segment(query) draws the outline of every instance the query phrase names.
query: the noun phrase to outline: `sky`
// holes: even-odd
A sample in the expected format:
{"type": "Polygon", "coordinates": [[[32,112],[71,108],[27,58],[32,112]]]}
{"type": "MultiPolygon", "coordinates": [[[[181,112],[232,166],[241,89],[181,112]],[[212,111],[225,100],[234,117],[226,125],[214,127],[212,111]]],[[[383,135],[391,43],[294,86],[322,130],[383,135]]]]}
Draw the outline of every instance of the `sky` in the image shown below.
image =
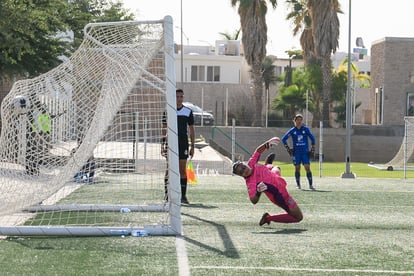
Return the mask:
{"type": "MultiPolygon", "coordinates": [[[[137,20],[158,20],[167,15],[172,16],[174,24],[174,42],[181,44],[181,14],[182,14],[183,45],[215,45],[215,41],[224,38],[218,33],[227,33],[232,34],[241,26],[237,8],[232,8],[230,0],[121,0],[126,8],[130,9],[136,16],[137,20]]],[[[369,55],[372,43],[385,37],[414,37],[414,28],[410,21],[413,15],[414,0],[396,0],[390,1],[368,0],[339,0],[343,14],[339,14],[340,28],[339,47],[336,52],[348,52],[349,31],[349,1],[351,1],[351,51],[356,46],[355,42],[357,37],[362,38],[369,55]]],[[[288,12],[285,0],[279,0],[275,11],[269,6],[266,21],[268,28],[268,34],[267,55],[274,55],[280,58],[287,58],[286,50],[300,49],[299,36],[293,37],[291,23],[285,19],[288,12]]]]}

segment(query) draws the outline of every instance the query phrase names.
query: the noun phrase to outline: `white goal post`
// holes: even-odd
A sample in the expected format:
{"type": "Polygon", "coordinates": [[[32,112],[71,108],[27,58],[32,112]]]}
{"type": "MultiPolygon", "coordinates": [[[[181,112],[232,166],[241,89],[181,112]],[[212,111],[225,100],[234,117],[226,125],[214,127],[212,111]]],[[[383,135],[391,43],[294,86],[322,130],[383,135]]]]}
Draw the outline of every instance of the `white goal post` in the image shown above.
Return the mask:
{"type": "Polygon", "coordinates": [[[402,170],[406,171],[409,161],[412,160],[414,152],[414,116],[405,116],[404,119],[405,126],[404,133],[404,137],[401,145],[399,150],[393,158],[392,160],[385,164],[388,170],[402,170]]]}
{"type": "Polygon", "coordinates": [[[142,231],[147,235],[181,235],[180,191],[178,162],[173,29],[173,22],[170,15],[161,20],[94,23],[85,26],[83,42],[70,58],[54,69],[35,78],[16,82],[1,104],[0,169],[0,235],[82,236],[127,235],[142,231]],[[161,156],[163,113],[167,113],[168,137],[168,161],[161,156]],[[167,167],[169,184],[165,192],[164,180],[167,167]],[[164,199],[168,192],[168,202],[164,199]]]}

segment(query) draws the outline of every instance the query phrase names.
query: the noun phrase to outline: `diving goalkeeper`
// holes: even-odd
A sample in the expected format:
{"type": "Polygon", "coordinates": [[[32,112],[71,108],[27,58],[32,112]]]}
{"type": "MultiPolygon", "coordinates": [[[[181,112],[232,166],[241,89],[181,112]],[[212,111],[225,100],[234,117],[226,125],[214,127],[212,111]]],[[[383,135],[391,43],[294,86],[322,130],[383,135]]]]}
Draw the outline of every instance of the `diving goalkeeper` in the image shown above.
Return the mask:
{"type": "Polygon", "coordinates": [[[303,218],[302,212],[296,202],[288,192],[286,188],[287,184],[284,178],[280,177],[280,171],[275,167],[269,166],[272,162],[265,161],[264,165],[258,163],[260,156],[265,150],[269,148],[273,138],[258,146],[255,151],[247,163],[238,161],[233,164],[233,173],[237,175],[241,176],[245,179],[249,197],[251,202],[255,204],[258,202],[263,192],[267,196],[269,200],[286,211],[286,213],[271,215],[269,213],[265,212],[260,220],[259,225],[270,224],[270,222],[285,223],[295,223],[300,222],[303,218]]]}

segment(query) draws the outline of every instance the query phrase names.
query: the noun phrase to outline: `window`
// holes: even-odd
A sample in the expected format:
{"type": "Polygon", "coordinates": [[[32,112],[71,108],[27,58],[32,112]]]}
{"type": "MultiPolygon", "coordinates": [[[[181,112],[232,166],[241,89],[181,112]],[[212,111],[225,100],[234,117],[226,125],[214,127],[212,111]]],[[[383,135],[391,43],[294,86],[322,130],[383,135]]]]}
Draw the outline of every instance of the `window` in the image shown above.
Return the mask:
{"type": "Polygon", "coordinates": [[[210,66],[195,65],[191,66],[191,81],[194,82],[201,82],[205,81],[210,82],[220,82],[220,66],[210,66]],[[207,69],[207,75],[206,72],[206,67],[207,69]]]}
{"type": "Polygon", "coordinates": [[[414,116],[414,93],[410,92],[408,93],[407,94],[407,110],[406,115],[409,116],[414,116]]]}
{"type": "Polygon", "coordinates": [[[210,82],[219,82],[220,80],[220,67],[218,66],[207,66],[207,81],[210,82]]]}
{"type": "Polygon", "coordinates": [[[195,65],[191,66],[191,81],[194,82],[201,81],[205,81],[205,66],[200,66],[195,65]]]}

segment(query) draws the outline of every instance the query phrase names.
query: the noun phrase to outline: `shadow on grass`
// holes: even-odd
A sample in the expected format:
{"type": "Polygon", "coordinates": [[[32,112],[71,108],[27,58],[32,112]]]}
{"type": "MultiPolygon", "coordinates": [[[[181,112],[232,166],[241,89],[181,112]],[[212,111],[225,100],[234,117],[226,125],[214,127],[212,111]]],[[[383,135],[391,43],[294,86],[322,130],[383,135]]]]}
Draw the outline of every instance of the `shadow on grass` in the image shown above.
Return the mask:
{"type": "Polygon", "coordinates": [[[184,213],[181,214],[183,215],[203,223],[209,224],[215,227],[223,243],[225,249],[223,250],[218,249],[200,241],[187,237],[189,236],[184,236],[184,239],[188,242],[205,249],[227,257],[236,259],[240,258],[240,256],[225,226],[217,223],[213,221],[206,220],[196,216],[184,213]]]}
{"type": "Polygon", "coordinates": [[[193,208],[210,209],[214,209],[218,208],[217,206],[209,205],[205,205],[201,203],[194,204],[190,203],[192,204],[183,204],[182,207],[189,208],[193,208]]]}
{"type": "Polygon", "coordinates": [[[330,192],[329,193],[333,191],[327,190],[317,190],[319,189],[312,190],[306,189],[302,189],[297,191],[305,192],[320,193],[326,193],[330,192]]]}
{"type": "Polygon", "coordinates": [[[291,229],[278,229],[274,231],[268,231],[252,232],[252,234],[299,234],[307,231],[306,229],[302,229],[295,228],[291,229]]]}

